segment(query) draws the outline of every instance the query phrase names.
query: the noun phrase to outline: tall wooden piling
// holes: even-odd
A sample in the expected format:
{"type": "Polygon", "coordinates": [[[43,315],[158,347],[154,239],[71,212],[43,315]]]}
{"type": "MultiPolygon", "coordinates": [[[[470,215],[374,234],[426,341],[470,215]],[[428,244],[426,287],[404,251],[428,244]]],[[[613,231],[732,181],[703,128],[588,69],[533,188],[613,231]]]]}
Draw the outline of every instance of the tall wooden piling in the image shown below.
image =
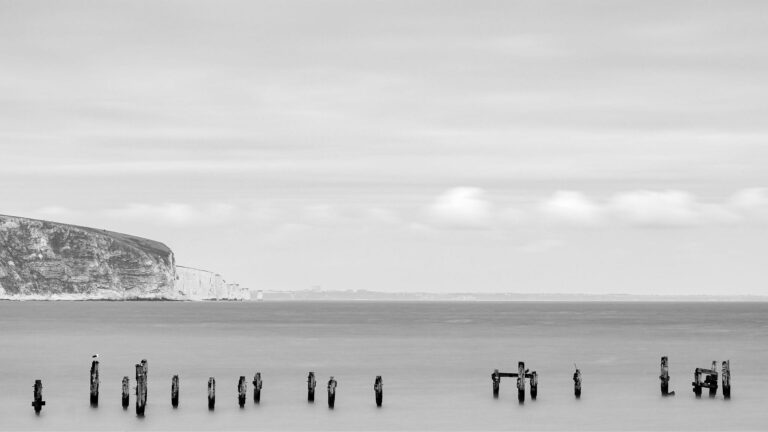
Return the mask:
{"type": "Polygon", "coordinates": [[[173,408],[177,408],[179,401],[179,378],[177,374],[172,377],[171,390],[171,402],[173,408]]]}
{"type": "Polygon", "coordinates": [[[532,371],[530,374],[530,392],[531,398],[532,400],[536,400],[537,396],[538,384],[538,376],[536,371],[532,371]]]}
{"type": "Polygon", "coordinates": [[[130,390],[129,382],[129,378],[128,376],[124,376],[122,380],[122,396],[121,400],[123,409],[127,409],[129,405],[129,388],[130,390]]]}
{"type": "Polygon", "coordinates": [[[501,377],[500,377],[498,369],[494,369],[493,373],[491,375],[492,380],[493,396],[494,398],[498,398],[499,394],[500,382],[501,377]]]}
{"type": "Polygon", "coordinates": [[[315,390],[316,385],[315,374],[314,372],[309,372],[307,380],[308,388],[308,402],[314,402],[315,390]]]}
{"type": "Polygon", "coordinates": [[[730,399],[731,392],[730,377],[731,376],[730,369],[729,360],[727,360],[722,362],[722,379],[723,395],[725,399],[730,399]]]}
{"type": "Polygon", "coordinates": [[[581,397],[582,383],[581,372],[577,367],[573,375],[574,387],[574,394],[577,399],[581,397]]]}
{"type": "Polygon", "coordinates": [[[245,376],[240,376],[238,384],[238,401],[240,408],[244,408],[246,400],[247,394],[247,384],[245,376]]]}
{"type": "Polygon", "coordinates": [[[136,395],[136,414],[139,416],[143,416],[145,412],[146,401],[147,397],[147,384],[146,361],[144,360],[140,363],[135,365],[136,395]]]}
{"type": "Polygon", "coordinates": [[[38,379],[35,382],[33,388],[33,400],[31,405],[34,407],[34,410],[37,415],[41,412],[42,406],[46,405],[46,401],[43,401],[42,390],[42,381],[38,379]]]}
{"type": "Polygon", "coordinates": [[[662,396],[667,396],[669,392],[668,386],[670,378],[669,375],[668,357],[662,355],[660,365],[660,370],[661,392],[662,396]]]}
{"type": "Polygon", "coordinates": [[[374,384],[375,398],[376,403],[377,407],[381,407],[383,402],[383,381],[381,376],[376,376],[374,384]]]}
{"type": "Polygon", "coordinates": [[[262,386],[262,381],[260,372],[257,372],[254,377],[254,379],[252,383],[254,387],[253,398],[254,396],[254,402],[256,403],[260,403],[260,399],[262,386]]]}
{"type": "Polygon", "coordinates": [[[99,361],[95,360],[91,363],[90,374],[90,404],[93,408],[98,406],[99,392],[99,361]]]}
{"type": "Polygon", "coordinates": [[[215,379],[211,376],[208,381],[208,406],[209,410],[214,410],[215,404],[215,379]]]}
{"type": "Polygon", "coordinates": [[[333,376],[331,376],[327,386],[328,394],[328,405],[330,409],[333,409],[335,405],[335,399],[337,383],[333,376]]]}
{"type": "Polygon", "coordinates": [[[518,365],[517,386],[518,392],[518,402],[523,403],[525,399],[525,366],[524,362],[519,362],[518,365]]]}

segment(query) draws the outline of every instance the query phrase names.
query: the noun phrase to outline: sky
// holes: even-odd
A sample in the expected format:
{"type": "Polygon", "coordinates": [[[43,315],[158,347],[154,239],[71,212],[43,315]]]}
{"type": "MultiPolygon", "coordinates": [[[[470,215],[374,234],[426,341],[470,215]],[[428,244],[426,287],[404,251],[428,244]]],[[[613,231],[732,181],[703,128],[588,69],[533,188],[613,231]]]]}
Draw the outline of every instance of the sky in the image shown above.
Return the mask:
{"type": "Polygon", "coordinates": [[[172,247],[178,264],[211,270],[254,290],[365,289],[380,291],[768,295],[768,25],[768,3],[761,1],[193,1],[0,1],[0,213],[91,226],[157,239],[172,247]]]}

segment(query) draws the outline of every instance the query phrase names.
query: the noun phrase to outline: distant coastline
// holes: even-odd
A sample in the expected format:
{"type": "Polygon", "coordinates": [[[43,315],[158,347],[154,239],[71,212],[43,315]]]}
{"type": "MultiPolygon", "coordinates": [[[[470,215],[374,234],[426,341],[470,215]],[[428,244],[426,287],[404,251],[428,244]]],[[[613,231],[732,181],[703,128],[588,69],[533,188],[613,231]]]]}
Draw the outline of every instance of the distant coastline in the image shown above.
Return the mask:
{"type": "MultiPolygon", "coordinates": [[[[624,294],[545,294],[523,293],[440,293],[418,292],[411,293],[399,292],[392,293],[364,290],[334,290],[308,289],[295,291],[281,290],[265,290],[261,291],[264,301],[435,301],[460,302],[620,302],[768,302],[768,296],[752,295],[733,295],[729,296],[713,295],[646,295],[624,294]]],[[[257,299],[257,291],[251,291],[251,299],[257,299]]]]}

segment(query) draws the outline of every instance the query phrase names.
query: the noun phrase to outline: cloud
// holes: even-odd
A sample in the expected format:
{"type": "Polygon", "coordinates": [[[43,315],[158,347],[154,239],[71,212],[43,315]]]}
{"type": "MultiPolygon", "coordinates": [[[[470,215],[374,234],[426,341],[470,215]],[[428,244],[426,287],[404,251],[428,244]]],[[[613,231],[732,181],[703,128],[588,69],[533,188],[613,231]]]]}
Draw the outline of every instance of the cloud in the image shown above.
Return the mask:
{"type": "Polygon", "coordinates": [[[232,221],[239,213],[238,208],[233,205],[224,203],[213,203],[198,207],[187,204],[177,203],[147,204],[143,203],[134,203],[123,207],[104,210],[100,213],[109,218],[126,219],[172,225],[216,225],[232,221]]]}
{"type": "Polygon", "coordinates": [[[554,195],[540,204],[539,209],[542,214],[549,222],[570,225],[588,226],[597,224],[601,221],[603,209],[584,194],[576,191],[557,191],[554,195]]]}
{"type": "Polygon", "coordinates": [[[480,228],[488,226],[492,217],[492,204],[485,198],[486,192],[480,188],[468,187],[457,187],[448,190],[440,194],[428,208],[428,212],[430,217],[436,224],[444,226],[463,228],[480,228]]]}

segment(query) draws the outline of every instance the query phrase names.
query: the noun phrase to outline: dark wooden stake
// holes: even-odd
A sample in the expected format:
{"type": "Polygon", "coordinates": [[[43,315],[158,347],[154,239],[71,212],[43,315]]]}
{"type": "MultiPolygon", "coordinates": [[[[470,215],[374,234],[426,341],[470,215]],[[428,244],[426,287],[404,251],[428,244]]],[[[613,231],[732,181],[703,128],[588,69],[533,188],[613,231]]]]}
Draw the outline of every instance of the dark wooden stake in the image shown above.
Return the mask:
{"type": "Polygon", "coordinates": [[[675,396],[675,391],[669,392],[669,383],[670,379],[669,372],[668,357],[666,356],[661,357],[660,369],[661,391],[662,396],[675,396]]]}
{"type": "Polygon", "coordinates": [[[147,371],[146,360],[142,360],[142,362],[135,365],[136,383],[136,414],[139,416],[144,416],[147,396],[147,371]]]}
{"type": "Polygon", "coordinates": [[[523,403],[525,399],[525,367],[524,362],[519,362],[518,365],[517,386],[518,390],[518,402],[523,403]]]}
{"type": "Polygon", "coordinates": [[[531,398],[532,400],[536,400],[537,396],[538,382],[538,376],[536,371],[532,371],[529,376],[530,382],[530,392],[531,398]]]}
{"type": "Polygon", "coordinates": [[[492,378],[493,396],[494,398],[498,398],[499,394],[500,382],[501,377],[500,377],[498,369],[495,369],[492,374],[491,377],[492,378]]]}
{"type": "Polygon", "coordinates": [[[328,405],[330,409],[333,409],[335,405],[335,399],[337,383],[337,382],[332,375],[328,383],[328,405]]]}
{"type": "Polygon", "coordinates": [[[723,395],[725,399],[730,399],[731,392],[730,377],[731,376],[730,369],[729,360],[727,360],[722,362],[722,379],[723,395]]]}
{"type": "Polygon", "coordinates": [[[581,394],[582,384],[581,371],[577,368],[576,368],[573,376],[574,386],[574,392],[576,399],[580,398],[581,394]]]}
{"type": "Polygon", "coordinates": [[[42,406],[46,405],[46,402],[42,400],[42,384],[41,380],[36,380],[33,387],[33,401],[31,405],[33,406],[36,414],[39,415],[42,408],[42,406]]]}
{"type": "Polygon", "coordinates": [[[697,398],[701,396],[703,387],[709,388],[709,397],[715,397],[716,395],[718,384],[718,373],[716,369],[717,363],[713,360],[711,369],[696,368],[694,372],[693,391],[697,398]],[[704,376],[704,380],[702,383],[702,374],[704,376]]]}
{"type": "Polygon", "coordinates": [[[93,408],[98,406],[99,390],[99,361],[95,360],[92,363],[90,371],[90,404],[93,408]]]}
{"type": "Polygon", "coordinates": [[[122,380],[122,408],[127,409],[129,405],[129,378],[128,376],[124,376],[122,380]]]}
{"type": "Polygon", "coordinates": [[[376,376],[374,386],[375,394],[375,398],[377,407],[381,407],[383,402],[383,381],[381,376],[376,376]]]}
{"type": "Polygon", "coordinates": [[[178,375],[174,375],[172,378],[171,391],[171,401],[173,409],[178,407],[179,397],[179,379],[178,375]]]}
{"type": "Polygon", "coordinates": [[[307,378],[308,388],[308,402],[314,402],[315,389],[316,385],[315,374],[314,372],[309,372],[308,379],[307,378]]]}
{"type": "Polygon", "coordinates": [[[262,381],[260,372],[257,372],[254,377],[253,384],[254,388],[254,392],[253,394],[255,403],[260,403],[260,399],[262,386],[262,381]]]}
{"type": "Polygon", "coordinates": [[[245,376],[240,376],[238,384],[238,401],[240,408],[244,408],[246,400],[247,394],[247,384],[245,376]]]}
{"type": "Polygon", "coordinates": [[[210,377],[208,383],[208,406],[209,410],[214,410],[215,404],[215,379],[212,377],[210,377]]]}

